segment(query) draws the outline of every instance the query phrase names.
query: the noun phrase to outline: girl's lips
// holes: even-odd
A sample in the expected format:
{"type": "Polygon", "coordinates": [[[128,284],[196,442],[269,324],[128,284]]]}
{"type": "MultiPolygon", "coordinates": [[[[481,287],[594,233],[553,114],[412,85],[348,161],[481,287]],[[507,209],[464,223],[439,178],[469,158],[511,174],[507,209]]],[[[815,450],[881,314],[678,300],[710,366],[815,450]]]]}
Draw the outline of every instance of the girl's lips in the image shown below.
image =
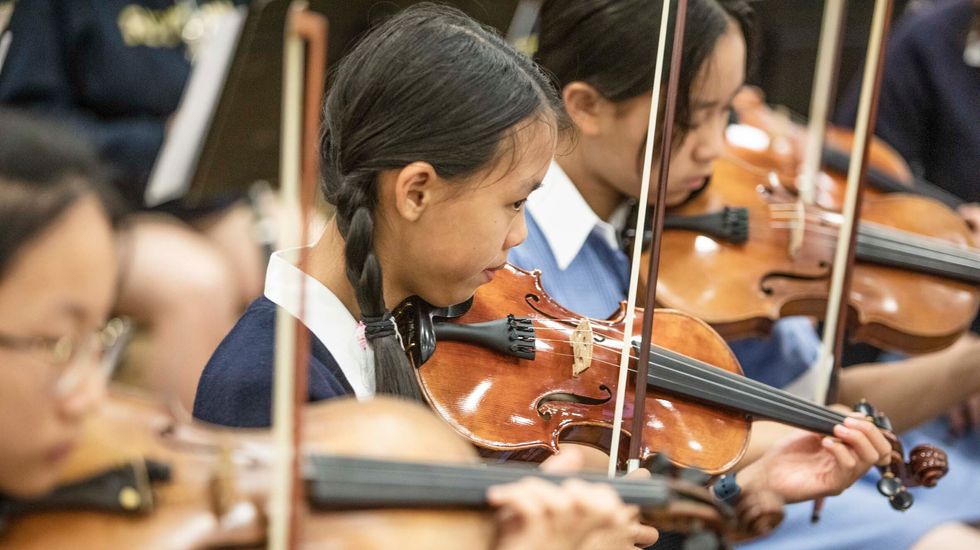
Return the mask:
{"type": "Polygon", "coordinates": [[[67,458],[75,447],[74,442],[65,442],[52,447],[46,452],[45,456],[48,461],[52,463],[59,463],[67,458]]]}
{"type": "Polygon", "coordinates": [[[506,266],[506,262],[498,266],[485,269],[483,272],[486,282],[492,281],[494,277],[496,272],[502,269],[506,266]]]}
{"type": "Polygon", "coordinates": [[[705,181],[708,176],[700,176],[695,178],[692,178],[686,181],[686,188],[692,191],[696,190],[702,187],[705,181]]]}

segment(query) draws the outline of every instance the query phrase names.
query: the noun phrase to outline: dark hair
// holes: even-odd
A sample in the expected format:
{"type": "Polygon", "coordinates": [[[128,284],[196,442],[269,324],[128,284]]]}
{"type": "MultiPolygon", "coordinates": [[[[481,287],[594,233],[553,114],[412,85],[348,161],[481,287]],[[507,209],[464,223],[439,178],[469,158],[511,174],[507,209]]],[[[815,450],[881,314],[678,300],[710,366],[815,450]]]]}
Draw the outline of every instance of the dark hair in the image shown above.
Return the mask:
{"type": "Polygon", "coordinates": [[[397,169],[419,160],[429,163],[442,178],[463,180],[498,159],[520,123],[539,117],[556,122],[561,112],[560,101],[550,82],[530,59],[514,50],[500,36],[453,8],[424,4],[406,9],[367,34],[337,67],[326,102],[321,147],[324,198],[336,207],[336,223],[345,241],[346,274],[353,287],[375,355],[376,391],[422,399],[415,377],[393,331],[383,329],[390,319],[384,302],[381,267],[374,251],[374,212],[377,202],[377,176],[382,170],[397,169]]]}
{"type": "Polygon", "coordinates": [[[103,185],[107,173],[97,159],[96,152],[67,128],[22,112],[0,109],[0,279],[4,276],[18,253],[24,246],[50,226],[66,211],[84,197],[95,195],[106,210],[110,222],[115,226],[119,218],[119,204],[111,191],[103,185]]]}
{"type": "MultiPolygon", "coordinates": [[[[554,74],[561,86],[577,80],[593,86],[607,100],[618,102],[639,96],[651,90],[654,80],[656,64],[656,37],[660,30],[662,2],[647,0],[546,0],[540,11],[537,60],[546,69],[554,74]]],[[[690,103],[693,81],[732,19],[739,25],[750,52],[755,42],[754,25],[751,8],[747,0],[689,0],[678,91],[675,132],[682,134],[690,127],[691,110],[690,103]]]]}

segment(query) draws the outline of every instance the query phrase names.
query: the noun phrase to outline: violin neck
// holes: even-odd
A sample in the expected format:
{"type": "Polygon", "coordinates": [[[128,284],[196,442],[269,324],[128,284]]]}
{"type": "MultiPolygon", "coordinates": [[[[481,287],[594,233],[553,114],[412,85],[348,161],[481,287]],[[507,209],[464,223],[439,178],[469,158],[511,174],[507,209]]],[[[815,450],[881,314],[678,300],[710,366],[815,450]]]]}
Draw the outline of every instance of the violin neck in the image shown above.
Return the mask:
{"type": "MultiPolygon", "coordinates": [[[[568,477],[546,474],[526,467],[506,466],[455,466],[330,456],[314,456],[309,459],[306,478],[308,500],[313,508],[324,511],[345,511],[371,509],[447,508],[479,510],[488,509],[487,490],[492,486],[515,482],[530,475],[559,483],[568,477]]],[[[610,480],[601,476],[582,474],[576,478],[611,484],[625,502],[637,505],[646,510],[664,508],[676,496],[669,485],[661,480],[610,480]]]]}
{"type": "Polygon", "coordinates": [[[926,238],[875,224],[862,223],[859,228],[857,246],[855,253],[858,259],[883,265],[960,280],[975,284],[980,284],[980,254],[973,250],[956,247],[939,240],[926,238]]]}
{"type": "Polygon", "coordinates": [[[757,419],[766,419],[827,435],[831,435],[834,425],[841,423],[845,417],[841,414],[781,390],[658,346],[653,346],[650,351],[648,382],[649,388],[675,394],[751,416],[757,419]]]}

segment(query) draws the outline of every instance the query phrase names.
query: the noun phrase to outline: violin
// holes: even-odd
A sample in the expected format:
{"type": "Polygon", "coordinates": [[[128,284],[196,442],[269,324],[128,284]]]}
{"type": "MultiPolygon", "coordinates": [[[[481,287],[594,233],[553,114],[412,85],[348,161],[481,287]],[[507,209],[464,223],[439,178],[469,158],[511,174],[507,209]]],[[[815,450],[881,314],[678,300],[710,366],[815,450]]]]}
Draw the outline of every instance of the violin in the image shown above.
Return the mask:
{"type": "MultiPolygon", "coordinates": [[[[614,416],[619,356],[624,347],[631,349],[631,371],[638,365],[638,340],[623,342],[625,306],[606,321],[578,316],[552,300],[541,286],[538,274],[507,266],[467,302],[440,309],[412,296],[393,311],[426,401],[457,432],[484,449],[511,452],[543,451],[556,453],[560,442],[577,442],[609,451],[608,435],[614,416]]],[[[752,419],[768,419],[827,435],[846,417],[837,412],[744,377],[737,360],[720,335],[705,323],[677,310],[657,310],[652,339],[640,456],[645,461],[660,453],[676,465],[717,475],[735,466],[745,451],[752,419]]],[[[885,417],[862,405],[894,447],[890,464],[880,467],[887,485],[882,491],[898,509],[912,505],[905,487],[934,485],[947,469],[944,452],[926,445],[912,449],[912,460],[906,464],[901,443],[890,431],[885,417]]],[[[628,383],[624,425],[632,418],[633,386],[628,383]]],[[[642,334],[643,311],[637,309],[633,334],[642,334]]]]}
{"type": "MultiPolygon", "coordinates": [[[[88,548],[195,549],[264,545],[267,534],[266,502],[270,484],[271,439],[268,430],[223,428],[179,419],[156,401],[116,390],[97,416],[89,422],[82,445],[72,454],[61,486],[43,500],[5,502],[0,544],[14,548],[88,548]]],[[[342,398],[307,407],[303,445],[307,507],[311,510],[303,524],[302,543],[312,548],[488,548],[494,539],[494,520],[485,495],[490,486],[513,482],[530,475],[560,482],[567,477],[523,469],[482,466],[472,446],[457,436],[422,405],[389,398],[379,398],[366,402],[342,398]]],[[[638,505],[647,523],[684,532],[700,531],[720,538],[736,531],[736,513],[699,486],[657,476],[647,480],[608,480],[593,476],[591,480],[611,483],[625,502],[638,505]]]]}
{"type": "MultiPolygon", "coordinates": [[[[668,261],[661,264],[657,298],[664,306],[683,310],[707,321],[727,338],[734,339],[767,333],[777,318],[789,315],[824,316],[840,216],[832,210],[834,197],[820,192],[814,207],[797,204],[794,190],[781,178],[728,155],[716,162],[711,184],[701,194],[672,211],[665,226],[662,246],[668,261]]],[[[980,250],[974,248],[972,233],[959,215],[930,198],[906,194],[866,196],[862,209],[856,252],[856,262],[849,302],[849,329],[854,338],[880,347],[911,353],[922,353],[945,348],[968,329],[980,305],[980,250]]]]}
{"type": "Polygon", "coordinates": [[[16,548],[201,548],[238,545],[261,545],[265,539],[265,523],[262,499],[268,485],[264,458],[244,448],[250,441],[265,446],[265,437],[258,431],[216,430],[205,434],[176,422],[170,411],[153,400],[115,389],[99,411],[87,420],[80,445],[74,449],[63,472],[59,488],[45,498],[34,501],[6,503],[0,546],[16,548]]]}

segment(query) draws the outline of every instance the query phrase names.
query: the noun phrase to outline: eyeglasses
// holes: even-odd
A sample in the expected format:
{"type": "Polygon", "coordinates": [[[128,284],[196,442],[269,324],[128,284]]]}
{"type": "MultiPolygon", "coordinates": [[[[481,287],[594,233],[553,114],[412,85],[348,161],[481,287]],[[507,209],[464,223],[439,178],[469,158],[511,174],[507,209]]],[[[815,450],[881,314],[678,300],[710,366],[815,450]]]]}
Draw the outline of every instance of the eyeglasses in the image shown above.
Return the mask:
{"type": "Polygon", "coordinates": [[[96,372],[108,378],[118,361],[119,355],[126,341],[132,325],[128,320],[120,318],[112,318],[102,329],[82,335],[68,335],[56,338],[37,336],[22,337],[0,334],[0,348],[30,354],[55,369],[54,388],[56,395],[65,395],[76,389],[87,376],[96,372]]]}

